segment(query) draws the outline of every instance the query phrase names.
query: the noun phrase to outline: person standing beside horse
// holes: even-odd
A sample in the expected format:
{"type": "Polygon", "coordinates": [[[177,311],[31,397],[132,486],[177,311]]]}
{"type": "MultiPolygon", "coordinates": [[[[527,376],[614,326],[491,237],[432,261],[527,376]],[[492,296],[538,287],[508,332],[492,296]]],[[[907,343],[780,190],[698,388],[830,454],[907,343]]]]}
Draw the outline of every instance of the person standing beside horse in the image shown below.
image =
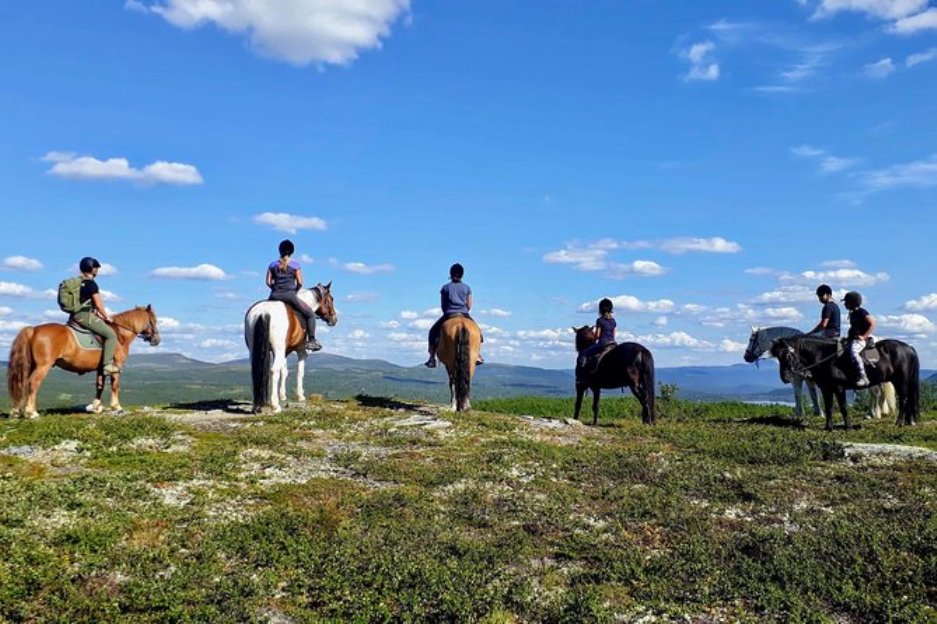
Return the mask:
{"type": "MultiPolygon", "coordinates": [[[[440,306],[442,310],[442,315],[434,324],[429,331],[428,342],[428,349],[429,357],[424,366],[431,368],[435,368],[437,364],[436,353],[442,325],[447,320],[456,316],[461,316],[474,321],[469,314],[472,306],[472,291],[468,284],[463,282],[464,268],[461,264],[455,263],[450,268],[450,282],[443,285],[440,291],[440,306]]],[[[484,364],[483,359],[479,353],[476,365],[484,364]]]]}
{"type": "Polygon", "coordinates": [[[95,280],[101,266],[98,260],[92,257],[83,257],[78,265],[81,275],[81,281],[79,293],[80,309],[70,314],[69,321],[86,329],[103,338],[103,351],[102,362],[104,362],[103,371],[105,375],[113,376],[121,373],[121,369],[115,360],[115,354],[118,341],[117,333],[107,324],[113,321],[103,305],[99,287],[95,280]]]}
{"type": "Polygon", "coordinates": [[[849,291],[845,295],[842,301],[849,312],[850,328],[848,334],[848,347],[858,376],[856,387],[867,387],[870,383],[861,356],[862,351],[866,348],[875,328],[875,320],[862,305],[862,295],[855,291],[849,291]]]}
{"type": "Polygon", "coordinates": [[[593,345],[585,349],[580,353],[577,364],[577,372],[582,372],[588,368],[588,373],[594,373],[597,369],[600,354],[612,347],[616,344],[616,321],[613,317],[614,310],[612,301],[604,297],[599,303],[599,316],[596,320],[593,332],[597,339],[593,345]]]}
{"type": "Polygon", "coordinates": [[[820,322],[811,330],[807,332],[807,335],[816,335],[820,337],[831,338],[839,338],[841,330],[841,313],[839,307],[832,299],[832,291],[831,287],[825,284],[821,284],[816,290],[816,294],[822,306],[820,322]]]}
{"type": "Polygon", "coordinates": [[[295,251],[295,245],[288,239],[280,242],[278,250],[280,258],[269,265],[266,275],[266,284],[271,290],[268,300],[282,301],[297,311],[304,323],[306,335],[305,349],[310,352],[322,350],[322,346],[315,338],[315,311],[298,297],[297,293],[303,286],[302,270],[300,264],[291,258],[295,251]]]}

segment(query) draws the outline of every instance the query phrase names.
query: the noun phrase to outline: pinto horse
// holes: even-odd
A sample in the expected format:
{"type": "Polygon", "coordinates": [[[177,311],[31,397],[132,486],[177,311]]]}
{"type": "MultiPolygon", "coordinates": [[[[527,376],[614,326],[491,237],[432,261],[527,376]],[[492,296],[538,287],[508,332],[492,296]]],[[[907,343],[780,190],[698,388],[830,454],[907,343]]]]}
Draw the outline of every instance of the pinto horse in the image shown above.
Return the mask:
{"type": "Polygon", "coordinates": [[[449,318],[442,324],[437,351],[437,357],[446,367],[449,379],[451,407],[452,411],[467,411],[471,409],[470,399],[471,383],[475,370],[481,343],[481,332],[474,320],[460,315],[449,318]]]}
{"type": "MultiPolygon", "coordinates": [[[[21,329],[11,347],[8,375],[8,390],[12,405],[12,415],[33,418],[37,417],[36,401],[39,388],[53,366],[80,374],[97,371],[96,398],[85,409],[90,412],[100,413],[103,409],[101,402],[104,384],[102,349],[81,348],[70,328],[63,324],[49,323],[21,329]]],[[[118,342],[115,353],[115,362],[122,367],[134,338],[140,336],[154,347],[160,343],[156,315],[150,305],[115,314],[109,324],[117,334],[118,342]]],[[[120,375],[113,375],[111,379],[111,410],[122,411],[119,400],[120,375]]]]}
{"type": "MultiPolygon", "coordinates": [[[[778,339],[771,348],[771,354],[779,360],[779,371],[782,382],[789,383],[794,374],[812,377],[822,392],[827,431],[832,429],[832,399],[835,394],[846,429],[850,428],[846,399],[846,389],[856,389],[854,367],[848,349],[842,348],[839,341],[802,336],[778,339]]],[[[888,382],[893,384],[897,398],[898,413],[896,425],[912,425],[920,416],[920,367],[918,355],[912,346],[897,340],[883,340],[874,343],[880,359],[874,364],[865,363],[865,368],[872,385],[878,385],[888,382]]]]}
{"type": "MultiPolygon", "coordinates": [[[[279,413],[287,399],[286,384],[288,375],[287,356],[295,351],[298,357],[297,378],[297,400],[305,401],[303,382],[307,353],[305,349],[305,328],[296,311],[282,301],[264,300],[253,304],[246,312],[244,321],[245,341],[250,352],[253,402],[253,412],[258,413],[266,406],[270,406],[274,413],[279,413]]],[[[301,289],[298,293],[299,298],[315,310],[316,316],[332,327],[338,322],[330,282],[326,285],[318,284],[312,289],[301,289]]]]}
{"type": "MultiPolygon", "coordinates": [[[[653,356],[649,350],[640,344],[632,342],[618,343],[602,357],[594,373],[576,369],[576,398],[574,419],[579,420],[583,398],[587,389],[593,392],[593,425],[597,424],[601,390],[628,387],[642,405],[642,420],[644,424],[653,425],[656,421],[655,398],[655,368],[653,356]]],[[[596,342],[595,329],[587,325],[579,328],[574,328],[577,352],[581,352],[596,342]]]]}

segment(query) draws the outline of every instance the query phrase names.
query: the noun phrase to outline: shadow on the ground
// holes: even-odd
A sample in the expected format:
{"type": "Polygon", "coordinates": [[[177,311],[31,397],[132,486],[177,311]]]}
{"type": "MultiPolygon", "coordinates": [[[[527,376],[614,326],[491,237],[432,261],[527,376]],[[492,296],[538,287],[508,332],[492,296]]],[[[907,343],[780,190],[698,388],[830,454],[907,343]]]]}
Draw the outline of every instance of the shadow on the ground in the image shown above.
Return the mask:
{"type": "Polygon", "coordinates": [[[800,418],[778,415],[772,415],[768,416],[762,416],[740,419],[728,419],[716,421],[721,422],[741,424],[753,424],[795,429],[803,430],[807,428],[806,422],[800,418]]]}
{"type": "Polygon", "coordinates": [[[242,413],[244,410],[243,406],[245,402],[233,399],[215,399],[201,401],[174,403],[170,403],[167,408],[173,410],[198,411],[216,411],[218,410],[231,413],[242,413]]]}
{"type": "Polygon", "coordinates": [[[395,410],[408,410],[413,411],[425,407],[421,404],[403,401],[392,398],[367,395],[363,394],[357,394],[354,398],[361,406],[368,407],[374,407],[395,410]]]}

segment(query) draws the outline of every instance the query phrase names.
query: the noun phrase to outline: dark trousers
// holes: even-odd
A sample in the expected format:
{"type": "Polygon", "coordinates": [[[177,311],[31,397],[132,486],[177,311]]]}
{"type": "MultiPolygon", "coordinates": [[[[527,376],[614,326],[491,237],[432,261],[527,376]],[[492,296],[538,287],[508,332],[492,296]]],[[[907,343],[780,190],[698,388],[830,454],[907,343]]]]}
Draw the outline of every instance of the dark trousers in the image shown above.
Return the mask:
{"type": "Polygon", "coordinates": [[[306,330],[307,337],[311,339],[315,337],[315,311],[307,304],[299,298],[296,291],[272,291],[269,297],[269,300],[281,301],[293,307],[300,315],[303,320],[306,330]]]}
{"type": "MultiPolygon", "coordinates": [[[[450,313],[443,316],[436,321],[429,331],[429,336],[428,340],[429,348],[434,351],[437,347],[440,335],[442,325],[447,319],[458,317],[463,317],[475,321],[468,313],[450,313]]],[[[482,343],[483,341],[483,336],[481,333],[481,329],[479,327],[479,332],[482,343]]]]}

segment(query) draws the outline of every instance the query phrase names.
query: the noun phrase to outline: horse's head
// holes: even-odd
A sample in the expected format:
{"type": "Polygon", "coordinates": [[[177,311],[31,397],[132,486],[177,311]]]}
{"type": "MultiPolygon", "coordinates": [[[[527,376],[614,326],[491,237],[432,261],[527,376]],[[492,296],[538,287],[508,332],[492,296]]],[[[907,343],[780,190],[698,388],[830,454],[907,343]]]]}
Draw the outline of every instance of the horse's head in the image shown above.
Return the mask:
{"type": "Polygon", "coordinates": [[[147,323],[139,333],[142,338],[153,346],[157,346],[160,344],[161,340],[157,325],[158,321],[156,314],[149,303],[145,309],[147,316],[147,323]]]}
{"type": "Polygon", "coordinates": [[[593,326],[586,325],[578,328],[573,327],[572,329],[575,334],[576,351],[580,352],[593,344],[597,341],[593,326]]]}
{"type": "Polygon", "coordinates": [[[787,384],[791,383],[793,376],[793,372],[800,364],[798,355],[794,345],[789,342],[785,339],[781,338],[774,341],[770,349],[771,355],[777,359],[779,363],[779,372],[782,383],[787,384]]]}
{"type": "Polygon", "coordinates": [[[744,361],[748,363],[752,363],[757,361],[765,351],[765,347],[761,343],[761,336],[763,331],[756,326],[752,326],[752,331],[749,342],[743,357],[744,361]]]}
{"type": "Polygon", "coordinates": [[[318,305],[316,309],[316,315],[327,323],[330,327],[337,324],[338,319],[334,304],[334,300],[330,290],[332,281],[325,285],[319,283],[312,289],[317,294],[318,300],[318,305]]]}

